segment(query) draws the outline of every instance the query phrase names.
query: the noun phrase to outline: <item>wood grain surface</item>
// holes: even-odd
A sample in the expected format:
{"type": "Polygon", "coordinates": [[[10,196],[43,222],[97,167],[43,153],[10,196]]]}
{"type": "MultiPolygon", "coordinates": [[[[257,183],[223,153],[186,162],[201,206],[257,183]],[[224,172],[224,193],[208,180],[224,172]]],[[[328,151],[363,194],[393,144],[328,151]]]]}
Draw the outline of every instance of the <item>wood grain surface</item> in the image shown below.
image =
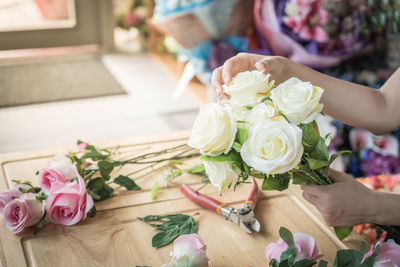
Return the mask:
{"type": "MultiPolygon", "coordinates": [[[[133,177],[142,190],[130,192],[117,188],[115,196],[97,204],[98,214],[93,218],[89,218],[74,226],[68,227],[46,224],[42,231],[35,235],[30,229],[14,236],[7,230],[0,218],[0,265],[9,267],[20,266],[158,266],[168,262],[172,245],[157,249],[151,247],[151,238],[157,231],[136,218],[148,215],[163,215],[175,213],[182,213],[194,215],[199,227],[199,233],[203,238],[207,246],[207,254],[210,259],[210,266],[266,266],[265,249],[268,243],[276,241],[279,237],[278,231],[280,226],[286,227],[293,232],[302,232],[313,235],[319,242],[325,258],[332,263],[337,249],[359,246],[359,238],[355,235],[350,236],[346,242],[342,242],[337,239],[330,228],[326,226],[316,210],[302,199],[300,189],[294,186],[284,192],[276,192],[262,191],[255,213],[261,224],[261,233],[247,234],[236,225],[209,211],[201,208],[184,197],[179,190],[180,183],[188,183],[194,188],[200,188],[202,176],[184,175],[178,178],[159,194],[155,202],[150,199],[150,189],[165,170],[161,168],[134,173],[133,177]]],[[[70,146],[0,155],[0,191],[10,187],[13,179],[27,179],[37,184],[36,170],[44,168],[48,160],[55,154],[72,150],[75,146],[70,146]]],[[[94,144],[104,148],[121,145],[121,159],[147,152],[158,150],[186,142],[190,132],[185,131],[155,136],[137,137],[94,144]]],[[[250,185],[243,185],[234,192],[230,190],[226,191],[220,197],[214,187],[208,185],[200,191],[232,206],[239,207],[246,200],[250,189],[250,185]]],[[[129,166],[122,169],[120,173],[127,174],[136,171],[144,166],[129,166]]],[[[191,159],[193,164],[199,159],[191,159]]]]}

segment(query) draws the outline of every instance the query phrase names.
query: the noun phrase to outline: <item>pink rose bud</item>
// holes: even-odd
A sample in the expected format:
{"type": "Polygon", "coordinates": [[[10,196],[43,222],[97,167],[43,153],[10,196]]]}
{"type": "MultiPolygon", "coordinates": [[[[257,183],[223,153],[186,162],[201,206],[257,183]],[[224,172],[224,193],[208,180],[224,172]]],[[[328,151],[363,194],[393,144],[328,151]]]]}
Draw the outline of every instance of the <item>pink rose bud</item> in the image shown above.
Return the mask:
{"type": "Polygon", "coordinates": [[[383,242],[383,240],[379,240],[375,245],[371,245],[371,250],[365,254],[363,259],[362,262],[373,254],[377,246],[380,245],[380,250],[378,255],[375,259],[374,267],[396,267],[400,266],[400,245],[396,244],[393,240],[388,240],[387,242],[383,242]]]}
{"type": "Polygon", "coordinates": [[[54,157],[48,164],[47,168],[40,170],[39,175],[39,180],[40,186],[44,193],[48,194],[53,184],[57,182],[65,183],[68,182],[74,178],[77,177],[76,174],[77,173],[75,165],[73,165],[72,161],[64,155],[60,154],[54,157]]]}
{"type": "MultiPolygon", "coordinates": [[[[299,260],[307,259],[311,260],[314,259],[318,259],[321,255],[321,251],[320,247],[318,243],[312,236],[302,233],[298,232],[293,234],[294,243],[296,251],[296,256],[294,262],[301,261],[299,260]]],[[[280,238],[276,243],[270,243],[266,248],[265,255],[266,253],[266,258],[270,261],[274,259],[279,262],[282,253],[286,251],[288,247],[284,240],[280,238]]]]}
{"type": "Polygon", "coordinates": [[[29,193],[21,195],[21,197],[13,200],[6,205],[3,213],[6,226],[12,233],[16,234],[22,231],[27,227],[34,225],[39,222],[42,217],[44,213],[43,208],[41,202],[37,200],[35,194],[29,193]]]}
{"type": "Polygon", "coordinates": [[[20,191],[18,188],[11,188],[13,189],[6,190],[1,193],[0,194],[0,213],[3,213],[3,210],[6,205],[13,200],[20,197],[22,193],[20,191]]]}
{"type": "Polygon", "coordinates": [[[94,204],[92,197],[87,193],[83,179],[76,172],[77,180],[65,184],[58,182],[54,183],[50,190],[46,203],[45,210],[46,208],[46,216],[49,221],[55,224],[60,224],[69,226],[73,225],[86,218],[86,216],[94,204]]]}
{"type": "Polygon", "coordinates": [[[200,236],[196,234],[189,234],[187,235],[183,235],[177,238],[174,242],[174,248],[171,253],[172,259],[169,264],[164,264],[163,267],[187,266],[196,267],[209,267],[208,262],[209,260],[206,254],[206,246],[200,236]]]}
{"type": "Polygon", "coordinates": [[[78,145],[77,146],[78,151],[82,151],[86,149],[88,145],[88,143],[87,142],[83,142],[78,145]]]}

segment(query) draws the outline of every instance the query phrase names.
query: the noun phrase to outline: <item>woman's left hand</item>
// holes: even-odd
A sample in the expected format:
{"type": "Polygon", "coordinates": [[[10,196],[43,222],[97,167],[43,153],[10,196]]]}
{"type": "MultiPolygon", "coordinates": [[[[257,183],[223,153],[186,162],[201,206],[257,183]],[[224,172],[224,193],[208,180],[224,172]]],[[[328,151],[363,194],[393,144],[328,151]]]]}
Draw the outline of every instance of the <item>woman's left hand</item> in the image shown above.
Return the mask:
{"type": "Polygon", "coordinates": [[[363,185],[355,179],[345,173],[330,169],[329,172],[329,176],[334,182],[334,184],[328,185],[317,185],[313,184],[300,187],[303,191],[303,197],[317,208],[327,224],[330,226],[353,226],[362,223],[373,223],[377,217],[379,212],[383,207],[379,208],[378,193],[370,189],[363,185]]]}

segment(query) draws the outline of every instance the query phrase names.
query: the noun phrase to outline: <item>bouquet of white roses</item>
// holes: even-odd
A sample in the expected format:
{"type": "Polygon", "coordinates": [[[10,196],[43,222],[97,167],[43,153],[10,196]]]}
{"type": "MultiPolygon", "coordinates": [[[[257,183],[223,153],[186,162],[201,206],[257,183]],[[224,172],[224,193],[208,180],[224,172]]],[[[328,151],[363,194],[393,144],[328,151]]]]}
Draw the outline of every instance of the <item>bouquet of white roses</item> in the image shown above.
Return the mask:
{"type": "MultiPolygon", "coordinates": [[[[188,143],[192,147],[199,149],[202,155],[201,159],[210,182],[221,190],[226,186],[235,186],[245,182],[250,175],[263,180],[262,190],[286,190],[291,179],[294,184],[305,185],[311,183],[322,185],[331,184],[331,180],[327,174],[330,164],[344,151],[331,155],[328,148],[330,140],[330,136],[321,137],[315,119],[322,111],[323,105],[319,102],[324,90],[318,86],[314,86],[309,82],[304,82],[296,78],[291,78],[275,87],[274,81],[270,81],[270,75],[259,71],[247,71],[238,74],[229,85],[223,85],[224,92],[229,95],[230,99],[221,105],[214,103],[208,104],[202,107],[192,129],[192,134],[188,143]]],[[[336,233],[341,240],[351,232],[351,228],[336,227],[336,233]]]]}

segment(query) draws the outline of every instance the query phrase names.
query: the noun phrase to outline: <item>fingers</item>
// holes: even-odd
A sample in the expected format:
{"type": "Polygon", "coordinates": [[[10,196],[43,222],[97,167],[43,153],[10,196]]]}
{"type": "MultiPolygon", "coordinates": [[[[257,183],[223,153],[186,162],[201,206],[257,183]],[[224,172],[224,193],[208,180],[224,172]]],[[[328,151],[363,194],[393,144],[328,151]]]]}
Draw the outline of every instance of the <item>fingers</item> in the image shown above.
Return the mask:
{"type": "Polygon", "coordinates": [[[212,88],[216,91],[217,95],[219,92],[217,91],[221,89],[224,82],[223,81],[222,76],[222,72],[223,66],[221,66],[214,70],[212,74],[212,88]]]}
{"type": "Polygon", "coordinates": [[[224,63],[222,73],[222,78],[225,84],[229,85],[231,82],[232,81],[232,77],[236,76],[237,73],[241,72],[241,71],[237,69],[240,68],[242,59],[240,58],[240,54],[239,56],[236,56],[229,59],[224,63]]]}
{"type": "Polygon", "coordinates": [[[354,179],[345,173],[340,171],[338,171],[334,169],[329,169],[329,173],[328,174],[331,179],[335,182],[344,182],[350,179],[354,179]]]}
{"type": "Polygon", "coordinates": [[[303,192],[303,198],[305,199],[309,202],[314,205],[317,205],[318,203],[319,198],[317,196],[303,192]]]}
{"type": "Polygon", "coordinates": [[[301,186],[301,188],[305,193],[314,195],[318,196],[319,195],[323,192],[326,191],[326,185],[324,186],[312,184],[305,186],[301,186]]]}

